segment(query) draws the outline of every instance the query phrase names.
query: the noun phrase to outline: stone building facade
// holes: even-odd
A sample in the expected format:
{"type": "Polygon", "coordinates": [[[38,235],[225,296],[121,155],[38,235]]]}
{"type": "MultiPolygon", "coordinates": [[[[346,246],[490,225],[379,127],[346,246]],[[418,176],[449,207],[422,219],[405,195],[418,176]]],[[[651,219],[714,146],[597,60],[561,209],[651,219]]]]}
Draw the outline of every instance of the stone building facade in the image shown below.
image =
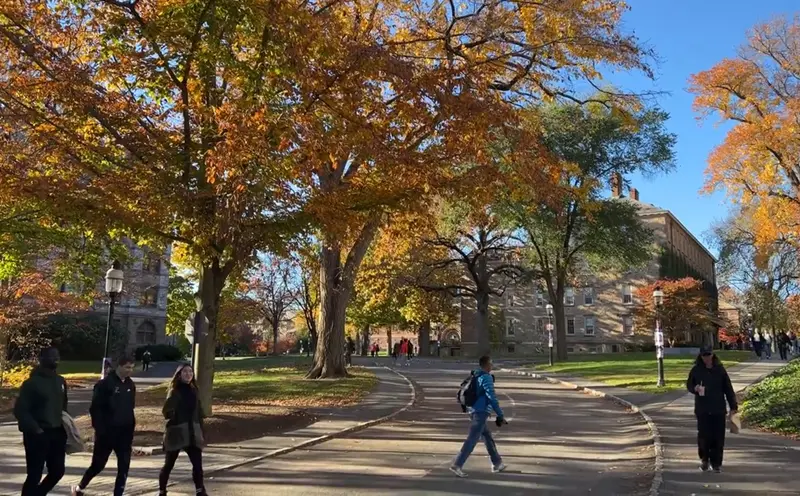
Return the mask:
{"type": "MultiPolygon", "coordinates": [[[[129,242],[130,257],[122,268],[124,272],[123,295],[117,297],[113,320],[116,327],[128,331],[128,349],[132,350],[140,346],[151,344],[161,344],[169,342],[166,336],[167,297],[169,286],[169,264],[172,249],[168,248],[162,252],[153,252],[129,242]]],[[[108,311],[108,299],[104,296],[95,301],[89,312],[105,317],[108,311]]],[[[98,283],[97,289],[100,294],[105,294],[105,282],[101,279],[98,283]]]]}
{"type": "MultiPolygon", "coordinates": [[[[632,188],[630,197],[624,197],[617,191],[611,191],[618,200],[632,202],[637,206],[642,222],[655,232],[654,257],[642,268],[622,274],[587,274],[573,287],[567,289],[564,300],[568,353],[597,353],[620,352],[653,341],[652,332],[641,332],[653,328],[654,322],[635,322],[633,314],[636,303],[636,289],[662,278],[677,278],[690,276],[704,281],[705,288],[711,295],[715,307],[717,296],[716,285],[715,258],[670,211],[640,201],[638,192],[632,188]]],[[[491,335],[493,353],[507,355],[545,353],[549,344],[546,326],[549,321],[546,311],[548,296],[546,289],[541,289],[538,283],[510,288],[502,298],[495,298],[491,303],[495,310],[491,335]]],[[[477,352],[477,339],[474,301],[465,297],[462,301],[461,320],[462,345],[464,354],[473,355],[477,352]]],[[[712,333],[703,336],[704,341],[713,340],[712,333]]]]}

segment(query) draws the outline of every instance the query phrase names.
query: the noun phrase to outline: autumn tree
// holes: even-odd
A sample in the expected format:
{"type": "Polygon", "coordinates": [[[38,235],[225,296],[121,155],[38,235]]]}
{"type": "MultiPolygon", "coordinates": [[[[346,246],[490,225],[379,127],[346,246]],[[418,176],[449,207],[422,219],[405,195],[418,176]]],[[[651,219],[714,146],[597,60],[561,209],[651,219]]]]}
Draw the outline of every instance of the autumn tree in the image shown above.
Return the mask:
{"type": "Polygon", "coordinates": [[[204,407],[210,409],[220,296],[229,276],[254,264],[256,252],[284,251],[287,238],[311,222],[320,241],[320,336],[311,377],[346,376],[342,353],[345,315],[357,269],[387,209],[401,208],[442,183],[451,165],[474,155],[491,121],[506,121],[507,104],[570,96],[574,80],[597,80],[599,66],[647,71],[649,52],[617,28],[626,6],[616,0],[470,1],[458,3],[370,0],[283,2],[264,0],[88,0],[13,0],[0,6],[0,47],[7,59],[0,69],[0,169],[17,197],[40,198],[54,215],[77,214],[100,230],[122,232],[137,241],[186,244],[198,270],[202,309],[211,324],[198,354],[198,380],[204,407]]]}
{"type": "Polygon", "coordinates": [[[751,210],[757,227],[754,233],[759,244],[768,244],[782,236],[797,237],[800,212],[800,149],[796,146],[800,116],[800,89],[796,83],[800,73],[800,52],[796,49],[800,42],[800,17],[781,17],[755,26],[748,34],[748,41],[739,48],[736,57],[724,59],[708,70],[692,75],[689,88],[695,95],[694,106],[701,117],[717,116],[721,122],[731,125],[722,144],[716,147],[708,159],[706,191],[724,190],[733,201],[751,210]]]}
{"type": "Polygon", "coordinates": [[[315,349],[318,337],[317,324],[319,316],[319,284],[320,278],[319,271],[318,246],[312,242],[307,242],[300,245],[293,258],[294,272],[294,306],[299,309],[310,340],[309,345],[313,353],[315,349]]]}
{"type": "Polygon", "coordinates": [[[692,335],[693,342],[698,337],[713,330],[714,315],[711,296],[704,290],[702,281],[688,277],[675,280],[660,280],[645,286],[637,288],[635,300],[638,304],[634,311],[637,333],[652,336],[656,319],[654,302],[652,294],[658,286],[664,294],[662,307],[658,310],[665,339],[671,348],[678,343],[683,342],[685,333],[692,335]]]}
{"type": "Polygon", "coordinates": [[[273,257],[269,257],[251,271],[247,286],[247,290],[249,297],[253,303],[259,316],[269,324],[273,343],[272,350],[273,354],[278,354],[278,343],[281,324],[287,319],[288,313],[296,299],[295,290],[291,280],[292,274],[292,268],[289,261],[273,257]]]}
{"type": "MultiPolygon", "coordinates": [[[[566,288],[590,272],[596,274],[618,274],[639,266],[652,258],[653,232],[641,223],[636,202],[604,197],[607,186],[614,180],[621,192],[623,175],[633,173],[652,174],[670,170],[673,166],[675,136],[664,130],[667,114],[658,110],[625,111],[598,102],[584,106],[572,105],[556,105],[536,109],[527,116],[524,124],[541,130],[546,155],[559,166],[554,168],[558,176],[551,195],[543,195],[533,181],[511,181],[495,207],[509,226],[522,234],[527,262],[540,278],[537,282],[543,286],[554,308],[557,356],[559,360],[567,360],[566,325],[564,299],[566,288]]],[[[499,144],[498,153],[503,154],[507,148],[526,146],[524,142],[507,140],[499,144]]],[[[507,167],[521,167],[518,162],[507,167]]]]}

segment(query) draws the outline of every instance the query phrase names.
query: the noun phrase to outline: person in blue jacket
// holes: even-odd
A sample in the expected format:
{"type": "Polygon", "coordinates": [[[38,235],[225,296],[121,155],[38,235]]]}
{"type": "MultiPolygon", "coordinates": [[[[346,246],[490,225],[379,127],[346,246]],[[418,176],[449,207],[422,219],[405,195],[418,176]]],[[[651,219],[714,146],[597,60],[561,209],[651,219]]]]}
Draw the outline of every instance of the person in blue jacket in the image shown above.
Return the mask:
{"type": "Polygon", "coordinates": [[[479,360],[479,368],[473,372],[476,378],[477,394],[475,402],[468,410],[471,421],[469,432],[460,452],[449,469],[459,477],[467,477],[462,468],[482,436],[491,461],[493,473],[499,473],[506,469],[506,465],[502,461],[497,449],[494,439],[487,425],[487,421],[492,411],[497,415],[496,423],[498,427],[506,423],[503,412],[499,405],[494,388],[494,379],[491,374],[492,366],[491,358],[483,355],[479,360]]]}

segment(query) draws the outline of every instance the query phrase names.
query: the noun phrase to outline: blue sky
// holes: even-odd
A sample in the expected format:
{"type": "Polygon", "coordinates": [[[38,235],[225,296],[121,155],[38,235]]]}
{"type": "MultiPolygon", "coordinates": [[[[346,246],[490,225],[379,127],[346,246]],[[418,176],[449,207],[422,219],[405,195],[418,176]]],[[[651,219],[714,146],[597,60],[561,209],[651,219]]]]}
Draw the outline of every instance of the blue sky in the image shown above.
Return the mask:
{"type": "Polygon", "coordinates": [[[778,14],[792,15],[800,9],[798,0],[703,0],[699,1],[679,0],[628,0],[631,10],[624,19],[626,32],[633,31],[643,41],[655,48],[660,60],[656,70],[656,81],[652,82],[644,77],[615,74],[607,78],[624,89],[666,91],[670,93],[659,98],[659,105],[670,114],[669,129],[678,136],[677,151],[677,170],[669,175],[648,180],[633,176],[629,178],[640,192],[640,200],[671,210],[696,237],[707,245],[703,235],[714,221],[726,217],[727,208],[725,194],[701,195],[707,158],[712,149],[724,139],[724,128],[716,126],[713,118],[699,124],[692,109],[692,95],[686,91],[689,75],[710,68],[723,58],[735,56],[737,47],[745,42],[747,30],[758,22],[765,21],[778,14]]]}

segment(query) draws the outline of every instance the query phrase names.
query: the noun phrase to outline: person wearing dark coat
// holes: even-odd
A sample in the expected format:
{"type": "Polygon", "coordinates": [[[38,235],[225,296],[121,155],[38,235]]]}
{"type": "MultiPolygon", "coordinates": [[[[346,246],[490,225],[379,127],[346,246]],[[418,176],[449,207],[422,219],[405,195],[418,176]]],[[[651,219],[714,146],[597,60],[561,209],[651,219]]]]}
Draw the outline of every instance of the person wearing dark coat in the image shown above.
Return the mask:
{"type": "Polygon", "coordinates": [[[188,456],[192,465],[192,474],[197,496],[207,496],[204,486],[202,460],[202,449],[205,443],[203,429],[203,414],[192,367],[186,363],[177,368],[171,383],[169,393],[162,412],[167,422],[164,435],[164,442],[165,462],[159,476],[159,495],[166,495],[169,478],[180,451],[184,451],[188,456]]]}
{"type": "Polygon", "coordinates": [[[66,381],[56,372],[60,359],[59,351],[54,348],[45,348],[40,353],[39,366],[34,369],[29,378],[22,384],[13,412],[23,436],[27,477],[21,491],[22,496],[33,496],[46,495],[58,484],[65,472],[67,433],[63,426],[62,413],[66,411],[68,402],[66,381]],[[47,469],[47,476],[42,480],[45,465],[47,469]]]}
{"type": "Polygon", "coordinates": [[[697,439],[698,447],[698,454],[701,461],[701,470],[706,471],[711,467],[715,472],[720,472],[722,466],[726,425],[726,399],[732,415],[736,413],[738,409],[737,399],[728,374],[721,362],[710,347],[703,347],[695,363],[689,374],[686,384],[687,390],[695,396],[695,413],[697,420],[698,435],[697,439]]]}
{"type": "Polygon", "coordinates": [[[129,356],[122,356],[117,361],[117,367],[95,385],[90,408],[90,414],[95,432],[95,440],[91,464],[84,474],[79,484],[72,488],[72,496],[82,496],[92,479],[103,471],[112,452],[116,455],[117,462],[117,473],[113,496],[123,496],[131,461],[133,439],[135,427],[135,403],[136,389],[134,383],[130,377],[134,367],[134,358],[129,356]]]}

